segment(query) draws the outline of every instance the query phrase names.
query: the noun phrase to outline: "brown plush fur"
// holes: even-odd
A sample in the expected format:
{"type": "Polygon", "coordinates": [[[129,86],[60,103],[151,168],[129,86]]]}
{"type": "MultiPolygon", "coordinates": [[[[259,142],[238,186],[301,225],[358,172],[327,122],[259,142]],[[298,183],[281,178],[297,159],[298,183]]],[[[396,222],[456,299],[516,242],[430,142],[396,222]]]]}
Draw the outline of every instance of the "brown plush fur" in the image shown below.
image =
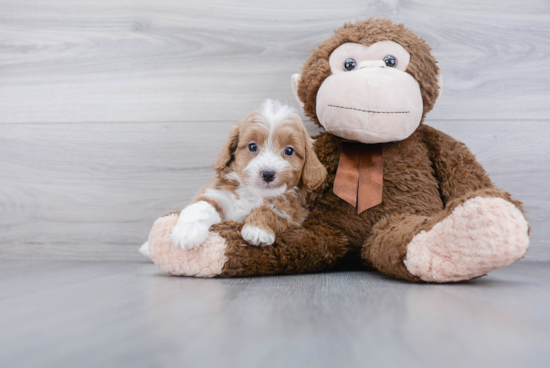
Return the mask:
{"type": "MultiPolygon", "coordinates": [[[[508,193],[496,189],[482,167],[465,145],[429,126],[421,125],[410,137],[402,141],[384,144],[384,179],[382,203],[358,215],[356,209],[333,194],[333,186],[341,148],[342,139],[326,132],[316,138],[315,152],[327,171],[326,179],[317,189],[308,195],[307,203],[310,214],[301,228],[290,229],[279,236],[274,246],[262,248],[246,246],[240,235],[241,224],[226,222],[213,226],[212,231],[218,232],[227,242],[226,255],[228,259],[222,272],[221,277],[311,272],[326,270],[341,264],[361,262],[390,276],[416,282],[421,280],[408,272],[403,262],[410,240],[422,230],[428,230],[450,214],[455,207],[476,196],[503,198],[521,209],[520,202],[513,200],[508,193]]],[[[321,84],[331,73],[328,61],[331,52],[342,43],[353,42],[369,45],[377,41],[391,40],[401,44],[412,56],[406,72],[417,80],[420,86],[424,105],[424,114],[431,110],[438,95],[438,67],[425,41],[400,25],[395,25],[388,20],[370,19],[356,24],[347,24],[313,51],[303,67],[298,93],[307,115],[317,121],[315,113],[317,92],[321,84]]]]}

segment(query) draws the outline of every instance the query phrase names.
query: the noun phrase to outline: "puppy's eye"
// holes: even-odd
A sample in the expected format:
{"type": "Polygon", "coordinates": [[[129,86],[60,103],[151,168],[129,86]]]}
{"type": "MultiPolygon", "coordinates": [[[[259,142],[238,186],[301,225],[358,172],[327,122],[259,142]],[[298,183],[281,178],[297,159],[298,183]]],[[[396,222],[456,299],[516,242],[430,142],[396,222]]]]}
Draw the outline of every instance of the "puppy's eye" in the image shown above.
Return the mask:
{"type": "Polygon", "coordinates": [[[351,71],[355,69],[357,64],[355,60],[351,58],[349,58],[344,62],[343,67],[343,69],[346,71],[351,71]]]}
{"type": "Polygon", "coordinates": [[[390,55],[388,55],[383,58],[385,59],[383,59],[387,67],[393,67],[393,68],[397,66],[397,60],[394,56],[390,55]]]}
{"type": "Polygon", "coordinates": [[[285,156],[291,157],[292,155],[293,157],[294,152],[295,152],[293,148],[291,147],[287,147],[284,152],[285,156]]]}
{"type": "Polygon", "coordinates": [[[255,151],[256,153],[258,148],[256,143],[253,142],[249,144],[248,147],[249,152],[255,153],[255,151]]]}

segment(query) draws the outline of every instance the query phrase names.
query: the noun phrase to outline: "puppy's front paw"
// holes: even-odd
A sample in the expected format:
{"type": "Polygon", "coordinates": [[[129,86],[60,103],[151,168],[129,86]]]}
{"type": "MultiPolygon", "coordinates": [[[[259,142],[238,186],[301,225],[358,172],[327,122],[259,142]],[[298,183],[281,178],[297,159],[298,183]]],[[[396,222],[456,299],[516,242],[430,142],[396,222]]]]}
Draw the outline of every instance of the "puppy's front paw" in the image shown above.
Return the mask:
{"type": "Polygon", "coordinates": [[[182,223],[178,222],[172,230],[171,239],[174,245],[182,248],[183,249],[192,249],[197,247],[205,241],[208,235],[209,231],[209,225],[203,222],[197,221],[198,222],[186,223],[182,223]]]}
{"type": "Polygon", "coordinates": [[[241,234],[244,240],[251,245],[260,246],[265,246],[272,245],[275,240],[275,235],[269,230],[264,229],[254,226],[246,225],[241,229],[241,234]]]}
{"type": "Polygon", "coordinates": [[[172,242],[176,247],[180,247],[183,249],[192,249],[201,245],[207,238],[211,225],[222,221],[217,212],[209,203],[202,201],[191,204],[181,212],[177,223],[172,230],[171,237],[172,242]]]}

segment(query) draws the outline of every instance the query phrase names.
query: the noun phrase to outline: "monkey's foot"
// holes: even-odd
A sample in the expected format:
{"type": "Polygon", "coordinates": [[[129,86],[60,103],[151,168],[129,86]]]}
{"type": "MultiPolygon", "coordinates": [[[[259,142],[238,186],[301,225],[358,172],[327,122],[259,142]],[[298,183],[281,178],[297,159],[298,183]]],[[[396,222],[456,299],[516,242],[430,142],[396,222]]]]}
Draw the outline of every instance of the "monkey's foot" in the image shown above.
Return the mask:
{"type": "Polygon", "coordinates": [[[428,231],[422,231],[416,235],[408,245],[405,263],[407,270],[412,274],[427,282],[456,282],[470,279],[481,276],[491,271],[510,264],[522,257],[526,252],[529,244],[528,227],[527,221],[519,209],[512,204],[500,198],[491,198],[475,197],[456,207],[451,214],[435,225],[428,231]]]}
{"type": "Polygon", "coordinates": [[[212,277],[220,275],[227,258],[225,255],[226,243],[224,239],[214,232],[210,232],[204,242],[198,247],[191,249],[184,249],[174,246],[171,239],[171,233],[178,220],[178,214],[172,214],[160,218],[155,221],[149,236],[149,254],[151,259],[162,271],[173,275],[203,277],[212,277]]]}

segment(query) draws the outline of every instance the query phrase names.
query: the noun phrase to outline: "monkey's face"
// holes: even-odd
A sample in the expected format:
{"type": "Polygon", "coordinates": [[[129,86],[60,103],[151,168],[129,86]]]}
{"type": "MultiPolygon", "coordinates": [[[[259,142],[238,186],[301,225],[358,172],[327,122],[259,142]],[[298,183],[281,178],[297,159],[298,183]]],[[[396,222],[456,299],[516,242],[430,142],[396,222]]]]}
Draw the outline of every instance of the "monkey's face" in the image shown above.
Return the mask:
{"type": "Polygon", "coordinates": [[[291,78],[295,95],[307,115],[324,127],[328,132],[345,139],[371,144],[397,141],[405,139],[411,135],[420,124],[424,115],[433,107],[438,96],[441,82],[438,67],[425,41],[400,25],[395,25],[386,19],[371,19],[355,24],[347,24],[336,31],[334,36],[319,45],[318,49],[313,51],[303,67],[301,76],[296,74],[291,78]]]}
{"type": "Polygon", "coordinates": [[[364,143],[379,143],[403,140],[412,134],[420,124],[423,110],[423,103],[419,85],[413,77],[405,72],[411,56],[403,47],[393,41],[381,41],[367,47],[356,43],[344,43],[334,50],[329,59],[332,75],[325,79],[317,94],[316,114],[321,125],[329,132],[343,138],[364,143]]]}

